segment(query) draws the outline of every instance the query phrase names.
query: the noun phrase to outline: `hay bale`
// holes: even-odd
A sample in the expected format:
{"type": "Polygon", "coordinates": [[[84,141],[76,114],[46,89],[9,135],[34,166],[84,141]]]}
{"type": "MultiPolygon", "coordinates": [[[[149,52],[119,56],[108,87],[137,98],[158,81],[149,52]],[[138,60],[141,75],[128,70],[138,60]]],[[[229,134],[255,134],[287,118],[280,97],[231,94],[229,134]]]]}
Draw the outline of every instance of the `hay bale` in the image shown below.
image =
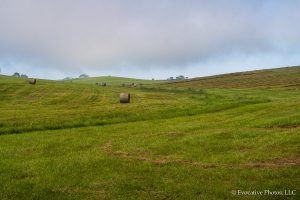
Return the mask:
{"type": "Polygon", "coordinates": [[[107,85],[106,82],[104,82],[100,85],[105,86],[107,85]]]}
{"type": "Polygon", "coordinates": [[[28,83],[35,85],[36,83],[36,79],[32,79],[28,81],[30,82],[28,83]]]}
{"type": "Polygon", "coordinates": [[[130,103],[130,94],[128,93],[120,93],[120,103],[130,103]]]}

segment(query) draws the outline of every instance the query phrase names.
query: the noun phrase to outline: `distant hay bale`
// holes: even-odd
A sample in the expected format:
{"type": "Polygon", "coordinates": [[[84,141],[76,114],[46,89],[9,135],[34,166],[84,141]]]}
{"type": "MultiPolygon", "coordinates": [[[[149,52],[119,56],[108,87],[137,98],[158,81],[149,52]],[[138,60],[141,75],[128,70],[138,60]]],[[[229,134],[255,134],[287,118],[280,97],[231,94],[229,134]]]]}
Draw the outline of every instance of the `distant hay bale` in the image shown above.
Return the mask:
{"type": "Polygon", "coordinates": [[[120,103],[130,103],[130,94],[128,93],[120,93],[120,103]]]}
{"type": "Polygon", "coordinates": [[[30,78],[29,83],[35,85],[36,83],[36,79],[31,79],[30,78]]]}

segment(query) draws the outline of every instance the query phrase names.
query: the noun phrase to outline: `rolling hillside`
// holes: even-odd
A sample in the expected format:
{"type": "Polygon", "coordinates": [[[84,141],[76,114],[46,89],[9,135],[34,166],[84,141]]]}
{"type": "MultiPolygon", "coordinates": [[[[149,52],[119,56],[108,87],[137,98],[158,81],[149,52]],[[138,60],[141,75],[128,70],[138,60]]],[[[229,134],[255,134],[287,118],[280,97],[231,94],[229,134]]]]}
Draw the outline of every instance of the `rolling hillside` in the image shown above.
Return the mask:
{"type": "MultiPolygon", "coordinates": [[[[102,87],[92,84],[59,81],[37,80],[37,85],[29,85],[27,79],[0,76],[0,199],[120,199],[201,199],[214,200],[235,198],[237,190],[275,191],[294,190],[299,191],[300,157],[300,110],[299,67],[295,67],[218,76],[182,82],[163,84],[142,88],[120,87],[116,84],[109,87],[102,87]],[[119,92],[130,92],[133,100],[128,104],[119,104],[119,92]],[[261,78],[258,84],[253,82],[253,76],[261,78]]],[[[275,196],[259,196],[258,199],[270,199],[275,196]]],[[[298,199],[293,195],[280,197],[292,199],[298,199]]],[[[242,196],[249,200],[253,196],[242,196]]]]}
{"type": "MultiPolygon", "coordinates": [[[[140,79],[129,78],[121,77],[107,76],[103,76],[101,77],[93,77],[76,79],[72,80],[72,82],[77,83],[83,83],[92,84],[105,82],[109,86],[121,86],[122,84],[126,84],[126,85],[134,83],[135,84],[147,84],[160,83],[165,81],[148,80],[140,79]]],[[[69,82],[71,81],[67,81],[65,82],[69,82]]]]}
{"type": "Polygon", "coordinates": [[[289,67],[273,69],[261,70],[245,72],[226,74],[206,77],[200,78],[196,78],[182,81],[165,83],[163,84],[165,87],[186,88],[204,88],[202,89],[209,88],[270,88],[291,87],[295,87],[300,88],[300,66],[296,66],[294,67],[289,67]]]}

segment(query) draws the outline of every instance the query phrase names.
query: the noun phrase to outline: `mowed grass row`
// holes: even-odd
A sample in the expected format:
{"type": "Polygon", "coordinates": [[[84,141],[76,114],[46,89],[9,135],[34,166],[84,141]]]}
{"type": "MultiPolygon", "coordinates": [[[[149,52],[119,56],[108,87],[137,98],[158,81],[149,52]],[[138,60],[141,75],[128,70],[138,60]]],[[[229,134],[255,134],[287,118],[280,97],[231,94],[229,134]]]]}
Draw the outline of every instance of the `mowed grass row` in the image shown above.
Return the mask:
{"type": "MultiPolygon", "coordinates": [[[[299,122],[299,114],[290,109],[291,103],[282,101],[280,107],[270,102],[264,104],[252,104],[212,113],[205,113],[200,115],[124,123],[101,126],[43,131],[19,134],[2,135],[0,142],[0,198],[5,199],[211,199],[233,199],[232,190],[265,190],[278,191],[291,189],[299,191],[299,143],[300,137],[299,122]]],[[[273,199],[275,196],[255,196],[255,199],[273,199]]],[[[296,199],[296,196],[284,196],[283,199],[296,199]]],[[[294,102],[294,106],[298,111],[300,106],[294,102]]],[[[252,197],[242,196],[243,199],[252,199],[252,197]]]]}
{"type": "Polygon", "coordinates": [[[171,118],[182,116],[196,115],[202,113],[215,112],[226,109],[250,104],[263,103],[271,101],[268,97],[259,96],[252,93],[241,95],[234,91],[224,93],[212,90],[191,91],[187,90],[182,91],[178,90],[164,90],[152,88],[127,88],[110,86],[104,87],[93,85],[66,83],[51,81],[41,80],[35,85],[28,84],[26,79],[10,78],[0,78],[0,107],[1,111],[0,122],[0,134],[4,134],[19,133],[38,130],[60,129],[67,128],[88,126],[103,125],[155,119],[171,118]],[[119,92],[130,92],[132,98],[130,104],[119,104],[119,92]]]}

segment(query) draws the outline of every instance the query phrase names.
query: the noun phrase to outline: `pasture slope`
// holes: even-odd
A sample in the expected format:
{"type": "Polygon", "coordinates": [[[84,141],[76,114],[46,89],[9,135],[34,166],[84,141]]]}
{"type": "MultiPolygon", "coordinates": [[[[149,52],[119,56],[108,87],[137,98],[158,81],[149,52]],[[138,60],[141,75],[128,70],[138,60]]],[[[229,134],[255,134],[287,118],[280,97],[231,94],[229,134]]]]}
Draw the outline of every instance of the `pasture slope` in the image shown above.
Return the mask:
{"type": "Polygon", "coordinates": [[[36,85],[29,85],[27,79],[0,76],[0,199],[185,199],[295,199],[299,199],[300,123],[300,67],[285,68],[233,74],[168,83],[158,83],[139,88],[121,87],[117,84],[106,87],[102,87],[92,84],[58,81],[38,80],[36,85]],[[120,104],[118,100],[119,92],[131,92],[133,101],[129,104],[120,104]],[[238,195],[237,191],[263,191],[263,195],[238,195]],[[296,195],[284,195],[285,191],[296,191],[296,195]]]}
{"type": "Polygon", "coordinates": [[[234,73],[218,75],[199,78],[190,79],[183,81],[165,83],[165,85],[177,88],[183,87],[186,88],[229,88],[227,89],[234,88],[266,88],[295,87],[299,87],[300,69],[299,65],[294,67],[290,67],[251,71],[245,72],[234,73]]]}
{"type": "MultiPolygon", "coordinates": [[[[161,83],[166,81],[150,80],[149,80],[130,78],[121,77],[109,76],[101,76],[99,77],[95,77],[83,78],[73,79],[72,82],[77,83],[81,83],[94,84],[98,82],[99,83],[107,83],[108,86],[122,86],[122,84],[128,85],[133,83],[137,85],[142,84],[148,84],[161,83]]],[[[72,80],[67,80],[64,82],[69,82],[72,80]]]]}

